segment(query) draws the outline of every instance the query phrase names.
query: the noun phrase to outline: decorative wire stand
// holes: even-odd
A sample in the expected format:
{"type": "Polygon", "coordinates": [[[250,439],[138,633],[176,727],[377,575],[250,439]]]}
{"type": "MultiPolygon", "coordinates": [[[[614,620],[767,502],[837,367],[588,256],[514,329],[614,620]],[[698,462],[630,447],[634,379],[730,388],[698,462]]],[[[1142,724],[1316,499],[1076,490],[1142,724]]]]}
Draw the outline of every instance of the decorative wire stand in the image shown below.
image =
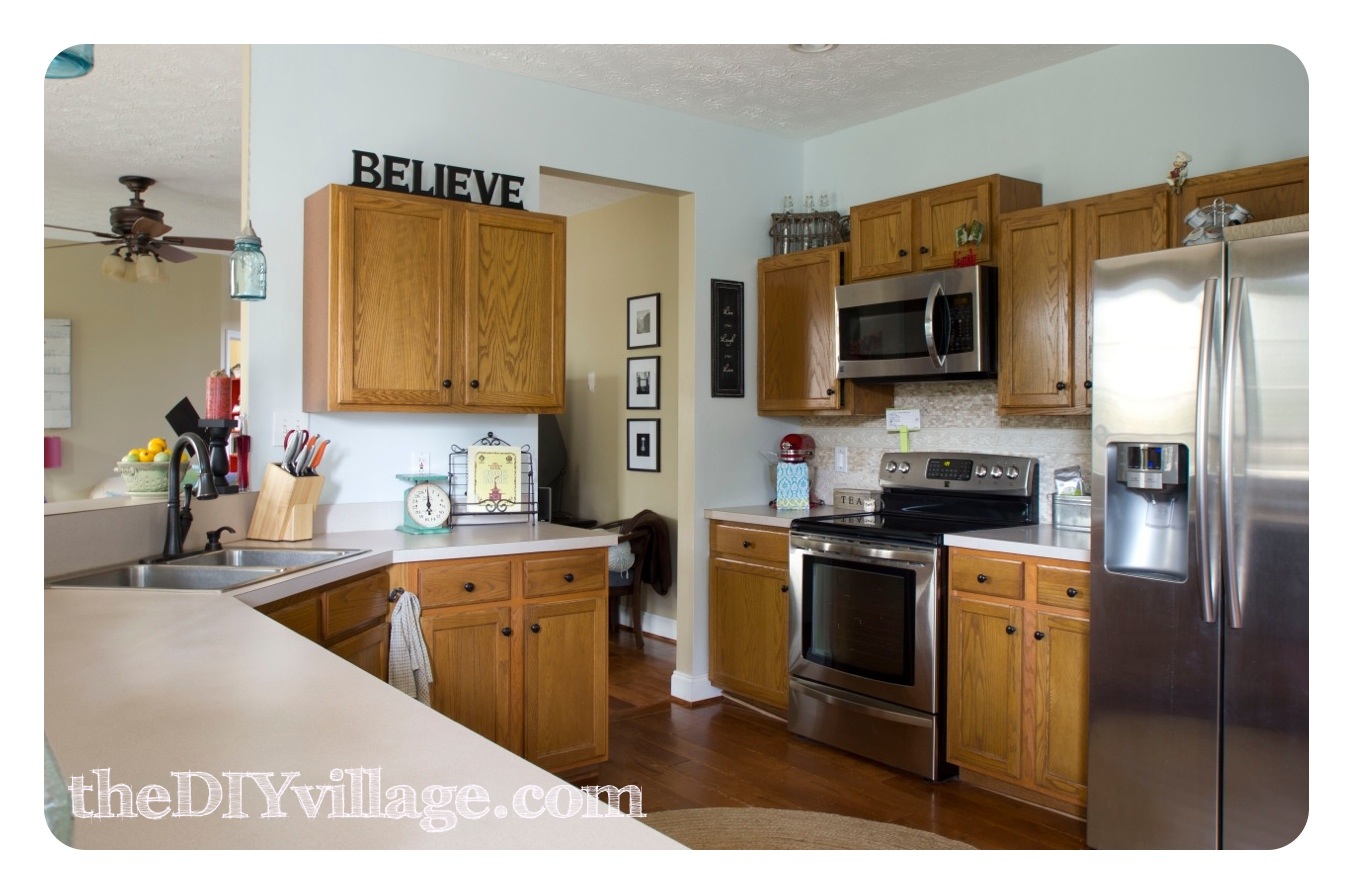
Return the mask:
{"type": "MultiPolygon", "coordinates": [[[[529,445],[522,445],[520,475],[522,482],[518,501],[472,502],[470,497],[469,448],[452,444],[448,458],[448,489],[452,502],[452,512],[458,523],[492,523],[529,522],[534,526],[538,519],[533,456],[529,445]]],[[[511,447],[509,443],[498,438],[490,431],[487,435],[469,446],[511,447]]]]}
{"type": "Polygon", "coordinates": [[[800,213],[790,212],[772,213],[769,233],[772,243],[772,255],[778,255],[845,242],[849,240],[849,218],[834,211],[800,213]]]}

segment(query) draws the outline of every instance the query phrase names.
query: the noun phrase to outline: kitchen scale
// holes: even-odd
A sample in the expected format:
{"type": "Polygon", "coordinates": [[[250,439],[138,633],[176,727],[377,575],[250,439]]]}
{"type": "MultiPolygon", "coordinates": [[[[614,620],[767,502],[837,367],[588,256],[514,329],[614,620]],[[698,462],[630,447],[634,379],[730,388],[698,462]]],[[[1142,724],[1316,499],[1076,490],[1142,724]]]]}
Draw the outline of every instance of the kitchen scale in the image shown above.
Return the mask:
{"type": "Polygon", "coordinates": [[[426,473],[402,473],[395,476],[410,485],[405,491],[403,505],[403,523],[396,527],[398,531],[410,534],[436,534],[449,533],[452,529],[450,519],[452,506],[449,490],[436,482],[450,482],[449,476],[426,473]]]}

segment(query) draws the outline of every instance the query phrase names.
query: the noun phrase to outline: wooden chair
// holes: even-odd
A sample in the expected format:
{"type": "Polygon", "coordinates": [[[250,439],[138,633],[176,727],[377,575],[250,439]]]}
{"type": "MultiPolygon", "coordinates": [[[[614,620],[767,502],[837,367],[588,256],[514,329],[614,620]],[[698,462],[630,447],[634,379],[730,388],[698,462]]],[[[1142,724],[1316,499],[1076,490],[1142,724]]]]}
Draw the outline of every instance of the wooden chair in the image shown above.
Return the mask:
{"type": "MultiPolygon", "coordinates": [[[[618,543],[628,543],[636,560],[627,573],[609,572],[608,609],[609,634],[613,639],[619,635],[619,604],[624,597],[629,596],[631,624],[636,646],[642,651],[644,646],[641,622],[643,608],[642,599],[643,582],[642,577],[647,549],[648,532],[644,529],[618,535],[618,543]]],[[[619,527],[625,520],[603,524],[602,528],[619,527]]]]}

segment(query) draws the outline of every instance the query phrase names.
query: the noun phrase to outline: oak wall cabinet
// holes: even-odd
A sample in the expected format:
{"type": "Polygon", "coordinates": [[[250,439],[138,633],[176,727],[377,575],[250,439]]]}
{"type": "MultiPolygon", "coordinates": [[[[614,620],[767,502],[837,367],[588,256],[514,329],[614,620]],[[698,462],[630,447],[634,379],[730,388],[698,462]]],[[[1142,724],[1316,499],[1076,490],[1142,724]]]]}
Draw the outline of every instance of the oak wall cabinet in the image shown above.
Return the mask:
{"type": "Polygon", "coordinates": [[[350,186],[330,185],[305,199],[303,409],[308,412],[351,411],[556,413],[564,408],[565,223],[562,217],[350,186]]]}

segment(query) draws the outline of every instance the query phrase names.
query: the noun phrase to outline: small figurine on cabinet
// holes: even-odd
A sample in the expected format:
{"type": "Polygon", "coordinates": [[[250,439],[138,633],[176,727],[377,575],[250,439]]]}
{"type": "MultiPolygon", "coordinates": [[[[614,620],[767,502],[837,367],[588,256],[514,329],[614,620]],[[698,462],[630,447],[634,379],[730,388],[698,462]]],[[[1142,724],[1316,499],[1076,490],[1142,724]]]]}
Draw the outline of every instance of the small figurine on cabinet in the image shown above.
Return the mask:
{"type": "Polygon", "coordinates": [[[1166,182],[1173,194],[1178,195],[1182,193],[1183,185],[1187,178],[1187,169],[1192,156],[1180,150],[1175,156],[1173,165],[1167,177],[1166,182]]]}

